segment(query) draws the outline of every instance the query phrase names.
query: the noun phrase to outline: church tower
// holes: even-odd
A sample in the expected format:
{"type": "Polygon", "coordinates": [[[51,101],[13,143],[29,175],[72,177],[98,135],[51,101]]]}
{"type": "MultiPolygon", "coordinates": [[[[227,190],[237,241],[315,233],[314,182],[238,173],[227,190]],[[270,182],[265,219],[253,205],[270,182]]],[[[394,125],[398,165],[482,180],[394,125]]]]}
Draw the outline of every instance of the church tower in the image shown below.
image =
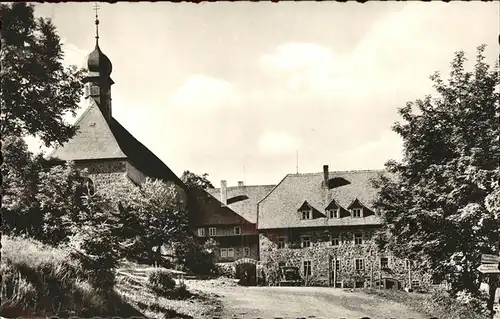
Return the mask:
{"type": "Polygon", "coordinates": [[[107,121],[110,121],[112,117],[111,94],[111,87],[114,83],[110,76],[112,69],[112,65],[109,59],[101,50],[99,46],[99,35],[98,31],[99,21],[97,13],[98,7],[93,8],[96,10],[96,18],[95,22],[96,28],[96,42],[94,51],[89,54],[85,62],[84,68],[88,71],[84,79],[84,88],[85,92],[84,95],[85,99],[93,99],[96,103],[107,121]]]}

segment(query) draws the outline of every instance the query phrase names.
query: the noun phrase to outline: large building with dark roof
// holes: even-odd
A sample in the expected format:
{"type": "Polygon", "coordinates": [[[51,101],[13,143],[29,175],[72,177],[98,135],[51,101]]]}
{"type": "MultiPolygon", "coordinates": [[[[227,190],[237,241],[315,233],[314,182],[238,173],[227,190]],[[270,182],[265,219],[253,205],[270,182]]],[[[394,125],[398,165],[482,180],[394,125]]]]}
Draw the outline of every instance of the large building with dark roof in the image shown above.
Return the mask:
{"type": "Polygon", "coordinates": [[[373,240],[375,235],[382,225],[382,219],[375,213],[374,202],[377,197],[377,190],[371,182],[382,174],[388,176],[387,172],[380,170],[332,171],[325,165],[322,172],[305,174],[289,174],[258,202],[257,228],[259,233],[259,258],[265,265],[270,260],[281,265],[298,267],[308,284],[355,288],[368,286],[375,287],[396,288],[425,286],[429,283],[427,276],[414,267],[409,260],[403,260],[392,255],[390,251],[379,249],[373,240]]]}

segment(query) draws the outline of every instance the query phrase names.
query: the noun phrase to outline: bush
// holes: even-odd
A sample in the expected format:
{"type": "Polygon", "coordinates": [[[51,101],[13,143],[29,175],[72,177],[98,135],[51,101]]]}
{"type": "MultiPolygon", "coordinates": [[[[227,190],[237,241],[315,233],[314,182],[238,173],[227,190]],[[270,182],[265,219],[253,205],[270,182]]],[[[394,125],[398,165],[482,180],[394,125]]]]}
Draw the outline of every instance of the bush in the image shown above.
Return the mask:
{"type": "Polygon", "coordinates": [[[235,268],[233,263],[217,263],[215,266],[215,271],[218,275],[223,276],[230,278],[235,278],[235,268]]]}
{"type": "Polygon", "coordinates": [[[161,270],[156,270],[149,275],[148,280],[148,285],[151,290],[158,294],[163,296],[167,296],[171,294],[175,288],[176,284],[175,280],[171,276],[171,274],[165,271],[161,270]]]}
{"type": "Polygon", "coordinates": [[[217,271],[214,262],[214,253],[216,250],[217,244],[212,238],[203,243],[199,242],[193,237],[189,237],[180,242],[177,242],[172,245],[173,251],[176,258],[176,262],[182,270],[192,272],[197,274],[206,275],[212,274],[217,271]]]}

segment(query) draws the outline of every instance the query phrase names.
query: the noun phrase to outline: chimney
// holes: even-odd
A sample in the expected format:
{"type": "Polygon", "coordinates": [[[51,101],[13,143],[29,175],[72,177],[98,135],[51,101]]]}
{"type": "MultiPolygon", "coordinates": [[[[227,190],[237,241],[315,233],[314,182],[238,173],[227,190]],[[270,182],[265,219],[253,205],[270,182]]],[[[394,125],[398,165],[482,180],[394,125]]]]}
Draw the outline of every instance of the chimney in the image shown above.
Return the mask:
{"type": "Polygon", "coordinates": [[[226,206],[227,204],[227,181],[225,180],[221,180],[221,185],[220,189],[221,193],[221,198],[220,200],[222,204],[222,206],[226,206]]]}
{"type": "Polygon", "coordinates": [[[327,190],[329,187],[328,188],[329,183],[329,169],[328,165],[323,165],[324,181],[324,186],[327,190]]]}
{"type": "Polygon", "coordinates": [[[244,187],[244,182],[242,181],[238,181],[238,187],[244,187]]]}

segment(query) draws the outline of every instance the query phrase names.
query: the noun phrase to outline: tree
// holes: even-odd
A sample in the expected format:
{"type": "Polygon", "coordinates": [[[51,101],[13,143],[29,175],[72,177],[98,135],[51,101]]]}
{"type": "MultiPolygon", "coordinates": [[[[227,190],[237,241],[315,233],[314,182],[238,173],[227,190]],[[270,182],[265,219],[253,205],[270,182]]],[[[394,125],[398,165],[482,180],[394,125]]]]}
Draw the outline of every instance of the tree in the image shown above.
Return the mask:
{"type": "Polygon", "coordinates": [[[39,204],[36,197],[38,191],[39,173],[44,165],[44,161],[41,155],[35,156],[29,151],[26,143],[22,138],[13,136],[4,137],[4,141],[2,148],[3,161],[1,166],[2,182],[0,188],[2,199],[2,203],[1,210],[3,222],[3,230],[9,234],[22,234],[37,238],[41,236],[43,232],[42,230],[43,218],[39,210],[39,204]]]}
{"type": "Polygon", "coordinates": [[[457,52],[451,66],[450,76],[446,84],[437,72],[431,77],[437,94],[435,98],[427,97],[409,103],[398,111],[405,123],[395,123],[393,130],[401,136],[404,142],[403,158],[402,162],[390,161],[385,165],[393,177],[380,177],[374,184],[381,189],[375,206],[380,213],[385,225],[385,230],[380,245],[387,245],[397,256],[413,258],[438,279],[446,279],[451,282],[454,291],[465,290],[475,294],[479,289],[480,275],[476,269],[480,265],[480,253],[493,253],[496,249],[500,224],[492,209],[487,209],[487,197],[492,202],[494,187],[500,176],[498,165],[500,160],[499,125],[498,61],[493,69],[485,62],[484,51],[486,46],[480,46],[477,51],[476,62],[472,71],[465,71],[466,58],[463,52],[457,52]]]}
{"type": "Polygon", "coordinates": [[[146,179],[146,181],[138,187],[128,190],[126,194],[122,194],[119,190],[107,193],[117,198],[110,201],[119,203],[119,207],[120,213],[115,216],[119,218],[120,229],[117,235],[123,243],[123,246],[127,256],[143,258],[150,262],[161,262],[161,249],[165,244],[177,241],[182,240],[187,233],[187,213],[183,203],[180,200],[175,186],[168,185],[159,180],[146,179]],[[146,254],[144,256],[136,255],[138,253],[146,254]]]}
{"type": "Polygon", "coordinates": [[[64,67],[62,63],[63,53],[59,37],[54,26],[50,20],[41,18],[35,20],[34,13],[34,6],[21,2],[0,5],[0,15],[3,21],[2,38],[0,81],[2,92],[0,119],[2,123],[0,130],[2,138],[8,135],[22,136],[31,135],[39,137],[46,146],[56,143],[63,143],[75,134],[75,128],[64,121],[63,115],[69,112],[74,115],[80,98],[83,85],[82,78],[82,72],[73,67],[64,67]]]}
{"type": "Polygon", "coordinates": [[[203,190],[211,188],[214,188],[213,184],[208,180],[208,175],[209,174],[205,173],[201,175],[198,175],[189,171],[190,170],[187,170],[182,173],[181,179],[188,188],[189,189],[199,189],[203,190]]]}

